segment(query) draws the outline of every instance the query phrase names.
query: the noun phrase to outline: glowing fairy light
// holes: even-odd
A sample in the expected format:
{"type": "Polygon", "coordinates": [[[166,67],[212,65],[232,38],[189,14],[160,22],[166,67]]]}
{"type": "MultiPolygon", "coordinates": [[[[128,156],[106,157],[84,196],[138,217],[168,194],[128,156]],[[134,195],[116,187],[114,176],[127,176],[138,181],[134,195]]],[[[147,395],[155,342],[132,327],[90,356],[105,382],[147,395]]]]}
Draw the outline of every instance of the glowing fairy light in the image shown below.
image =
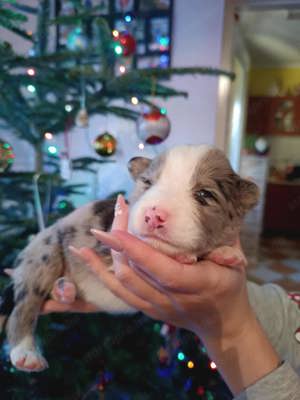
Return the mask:
{"type": "Polygon", "coordinates": [[[131,102],[133,105],[137,105],[139,102],[138,98],[134,96],[131,98],[131,102]]]}
{"type": "Polygon", "coordinates": [[[53,134],[49,132],[46,132],[44,135],[45,139],[50,140],[54,139],[53,138],[53,134]]]}
{"type": "Polygon", "coordinates": [[[124,18],[125,22],[130,23],[132,20],[132,18],[130,14],[127,14],[127,16],[126,14],[124,18]]]}
{"type": "Polygon", "coordinates": [[[117,44],[116,46],[115,44],[114,50],[117,55],[121,55],[123,53],[123,49],[121,45],[117,44]]]}
{"type": "Polygon", "coordinates": [[[185,354],[183,352],[179,352],[177,355],[177,357],[179,361],[183,361],[185,358],[185,354]]]}
{"type": "Polygon", "coordinates": [[[48,149],[47,149],[49,153],[53,155],[57,154],[58,151],[56,146],[50,145],[52,146],[48,146],[48,149]]]}
{"type": "Polygon", "coordinates": [[[210,368],[213,370],[217,369],[217,364],[216,366],[215,362],[211,361],[210,364],[210,368]]]}
{"type": "Polygon", "coordinates": [[[27,70],[27,74],[30,76],[34,76],[35,74],[35,70],[32,68],[28,68],[27,70]]]}
{"type": "Polygon", "coordinates": [[[72,105],[68,104],[66,104],[65,107],[65,111],[67,112],[71,112],[73,109],[72,105]]]}
{"type": "Polygon", "coordinates": [[[27,88],[28,91],[32,93],[34,93],[36,90],[35,86],[31,85],[28,85],[27,88]]]}

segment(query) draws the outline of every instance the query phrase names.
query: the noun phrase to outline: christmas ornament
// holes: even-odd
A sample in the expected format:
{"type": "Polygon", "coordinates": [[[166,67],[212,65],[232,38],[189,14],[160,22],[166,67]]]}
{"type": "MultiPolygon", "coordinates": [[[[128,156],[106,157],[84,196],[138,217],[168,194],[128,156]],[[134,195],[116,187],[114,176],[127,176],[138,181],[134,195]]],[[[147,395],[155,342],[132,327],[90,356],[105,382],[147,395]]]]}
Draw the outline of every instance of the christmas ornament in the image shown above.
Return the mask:
{"type": "Polygon", "coordinates": [[[300,328],[297,328],[297,329],[294,334],[296,341],[300,343],[300,328]]]}
{"type": "Polygon", "coordinates": [[[126,32],[120,32],[118,37],[117,40],[118,42],[121,46],[123,50],[122,53],[124,57],[133,55],[136,49],[136,41],[135,39],[130,33],[126,32]]]}
{"type": "Polygon", "coordinates": [[[160,143],[164,141],[168,136],[170,132],[170,122],[167,116],[156,109],[144,114],[138,119],[137,124],[137,129],[138,135],[140,139],[149,144],[155,145],[160,143]]]}
{"type": "Polygon", "coordinates": [[[98,155],[106,157],[110,156],[114,154],[116,150],[117,142],[113,135],[112,136],[109,132],[105,132],[97,137],[94,142],[93,145],[95,150],[98,155]]]}
{"type": "Polygon", "coordinates": [[[270,146],[267,140],[263,137],[260,137],[255,141],[254,146],[255,149],[257,154],[261,155],[265,155],[269,152],[270,148],[270,146]]]}
{"type": "Polygon", "coordinates": [[[86,36],[83,32],[81,27],[77,27],[68,34],[67,39],[66,45],[69,50],[74,51],[82,51],[86,49],[88,45],[88,40],[86,36]]]}
{"type": "Polygon", "coordinates": [[[7,142],[0,139],[0,172],[4,172],[10,168],[14,161],[15,157],[12,146],[8,143],[7,142]]]}
{"type": "Polygon", "coordinates": [[[75,118],[75,122],[76,126],[82,128],[87,127],[89,122],[88,118],[88,114],[86,108],[81,108],[78,112],[75,118]]]}

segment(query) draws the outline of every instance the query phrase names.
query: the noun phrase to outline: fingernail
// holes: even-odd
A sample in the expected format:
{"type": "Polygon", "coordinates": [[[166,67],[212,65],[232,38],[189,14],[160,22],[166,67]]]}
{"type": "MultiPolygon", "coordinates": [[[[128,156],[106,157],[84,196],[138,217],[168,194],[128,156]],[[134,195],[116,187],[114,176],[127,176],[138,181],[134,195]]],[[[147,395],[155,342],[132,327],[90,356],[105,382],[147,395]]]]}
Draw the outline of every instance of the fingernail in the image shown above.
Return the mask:
{"type": "Polygon", "coordinates": [[[117,200],[115,206],[114,215],[117,216],[122,215],[123,212],[122,207],[122,196],[119,194],[117,198],[117,200]]]}
{"type": "Polygon", "coordinates": [[[110,233],[94,229],[90,229],[91,233],[98,239],[103,242],[114,250],[118,252],[122,252],[123,250],[123,248],[121,242],[114,236],[110,233]]]}
{"type": "Polygon", "coordinates": [[[88,262],[89,262],[89,259],[86,254],[85,255],[83,251],[82,253],[82,249],[84,248],[77,249],[79,248],[75,248],[75,247],[70,245],[69,247],[68,245],[69,250],[75,255],[82,259],[83,261],[88,262]]]}
{"type": "Polygon", "coordinates": [[[68,248],[71,252],[78,256],[82,257],[81,250],[73,246],[69,245],[68,248]]]}

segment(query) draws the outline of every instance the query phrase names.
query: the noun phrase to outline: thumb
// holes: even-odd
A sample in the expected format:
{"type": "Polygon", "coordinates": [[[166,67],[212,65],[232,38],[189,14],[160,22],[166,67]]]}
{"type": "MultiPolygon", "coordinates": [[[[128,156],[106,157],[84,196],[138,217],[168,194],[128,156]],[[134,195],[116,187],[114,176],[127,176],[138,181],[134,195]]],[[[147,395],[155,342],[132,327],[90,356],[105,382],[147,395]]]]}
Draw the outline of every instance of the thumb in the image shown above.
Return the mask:
{"type": "Polygon", "coordinates": [[[128,207],[123,196],[122,195],[118,195],[115,207],[115,211],[114,218],[111,230],[122,230],[127,231],[128,225],[128,207]]]}

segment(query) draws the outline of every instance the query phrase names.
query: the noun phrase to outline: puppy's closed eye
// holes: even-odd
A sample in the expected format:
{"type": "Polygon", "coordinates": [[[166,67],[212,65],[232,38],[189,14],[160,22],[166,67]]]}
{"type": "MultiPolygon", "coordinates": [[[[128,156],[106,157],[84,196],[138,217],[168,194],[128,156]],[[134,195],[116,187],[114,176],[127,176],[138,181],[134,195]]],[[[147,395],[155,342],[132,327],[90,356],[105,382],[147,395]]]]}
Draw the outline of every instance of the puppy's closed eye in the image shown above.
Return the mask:
{"type": "Polygon", "coordinates": [[[152,182],[150,179],[144,176],[142,176],[138,179],[142,180],[140,181],[143,182],[143,183],[148,189],[151,185],[152,186],[153,183],[152,182]]]}
{"type": "Polygon", "coordinates": [[[202,205],[207,206],[209,205],[208,201],[211,200],[215,200],[215,196],[211,191],[204,189],[202,189],[195,192],[195,197],[198,202],[202,205]]]}

